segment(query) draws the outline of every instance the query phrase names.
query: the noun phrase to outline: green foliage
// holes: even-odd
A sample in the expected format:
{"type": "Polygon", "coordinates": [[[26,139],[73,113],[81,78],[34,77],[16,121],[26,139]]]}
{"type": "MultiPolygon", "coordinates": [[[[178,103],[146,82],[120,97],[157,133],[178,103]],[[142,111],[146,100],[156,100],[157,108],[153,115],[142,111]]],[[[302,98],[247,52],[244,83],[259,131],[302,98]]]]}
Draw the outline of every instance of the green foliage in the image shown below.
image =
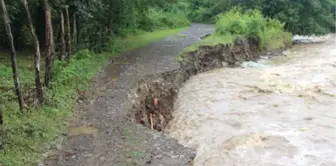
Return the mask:
{"type": "Polygon", "coordinates": [[[287,42],[288,38],[288,34],[284,33],[284,25],[279,21],[275,19],[271,19],[263,17],[263,16],[259,10],[251,10],[244,13],[242,11],[240,8],[234,8],[228,12],[218,16],[218,20],[216,23],[216,35],[221,36],[225,36],[229,35],[238,37],[243,36],[255,36],[259,38],[260,42],[260,49],[273,49],[280,48],[284,47],[287,42]],[[272,42],[277,41],[279,42],[272,42]]]}
{"type": "Polygon", "coordinates": [[[146,17],[143,21],[141,25],[141,29],[144,29],[152,31],[152,30],[159,29],[176,28],[185,26],[190,25],[191,22],[190,22],[185,14],[180,11],[173,12],[171,11],[164,11],[163,9],[155,8],[149,8],[146,17]]]}
{"type": "Polygon", "coordinates": [[[178,61],[182,61],[184,58],[187,52],[191,52],[196,50],[201,46],[215,46],[221,44],[226,44],[233,45],[234,41],[236,37],[231,35],[232,34],[227,34],[223,35],[211,35],[205,38],[198,42],[193,44],[190,46],[186,48],[176,56],[176,60],[178,61]]]}
{"type": "MultiPolygon", "coordinates": [[[[158,29],[182,27],[189,24],[191,20],[198,22],[216,22],[216,16],[220,14],[228,11],[235,6],[241,6],[244,10],[253,9],[257,9],[261,11],[264,16],[279,20],[285,24],[285,29],[295,34],[324,34],[335,30],[335,0],[307,0],[303,1],[283,0],[246,0],[242,1],[230,0],[170,0],[168,1],[160,0],[64,0],[54,0],[50,2],[53,9],[52,16],[55,29],[54,32],[56,39],[59,39],[59,27],[60,17],[59,12],[63,5],[70,5],[70,18],[75,12],[78,17],[79,39],[79,48],[87,48],[99,50],[103,50],[111,37],[125,35],[136,32],[137,30],[152,31],[158,29]],[[101,36],[106,37],[102,43],[101,36]]],[[[32,40],[27,27],[27,19],[21,1],[6,1],[11,20],[13,34],[15,41],[16,48],[21,48],[32,45],[32,40]]],[[[45,34],[44,30],[43,3],[39,0],[32,0],[28,2],[32,12],[32,16],[40,41],[40,43],[43,47],[45,34]]],[[[0,46],[7,47],[7,39],[2,21],[0,21],[0,46]]],[[[231,26],[237,26],[244,29],[236,29],[239,31],[245,29],[236,22],[231,26]]],[[[56,40],[56,43],[60,41],[56,40]]]]}
{"type": "Polygon", "coordinates": [[[308,0],[299,2],[294,2],[288,0],[284,1],[277,1],[268,4],[264,2],[264,6],[263,13],[269,16],[280,20],[281,21],[286,22],[286,28],[294,33],[299,34],[324,34],[329,32],[333,30],[335,26],[335,18],[333,15],[333,9],[335,6],[335,1],[327,0],[308,0]],[[273,6],[273,5],[277,7],[275,11],[273,6]]]}
{"type": "Polygon", "coordinates": [[[215,33],[188,47],[183,50],[176,58],[178,61],[182,61],[187,52],[195,51],[201,46],[215,46],[221,44],[226,44],[233,45],[236,39],[243,37],[259,37],[259,46],[261,50],[272,50],[282,48],[292,44],[292,37],[291,33],[284,31],[284,25],[279,20],[267,18],[264,17],[259,10],[250,10],[243,13],[241,8],[234,8],[228,12],[221,14],[217,16],[216,29],[215,33]]]}
{"type": "Polygon", "coordinates": [[[260,10],[263,15],[267,17],[273,18],[285,23],[285,29],[295,34],[303,34],[307,35],[316,34],[323,34],[335,31],[335,0],[306,0],[302,1],[284,0],[246,0],[242,1],[228,0],[221,0],[217,1],[213,0],[189,0],[192,12],[190,15],[192,20],[199,21],[203,21],[207,22],[211,20],[219,14],[231,10],[234,6],[238,6],[246,10],[252,9],[256,9],[260,10]]]}
{"type": "MultiPolygon", "coordinates": [[[[63,5],[69,6],[69,13],[71,20],[76,13],[78,24],[78,38],[79,44],[78,49],[87,48],[101,51],[105,49],[111,38],[113,39],[117,36],[125,36],[134,33],[139,30],[152,31],[159,29],[183,27],[191,23],[186,16],[186,10],[189,4],[180,0],[176,1],[150,0],[77,0],[49,0],[52,10],[52,17],[53,21],[55,42],[59,45],[60,39],[60,11],[64,11],[63,5]]],[[[27,17],[21,1],[6,1],[9,15],[11,19],[13,34],[17,50],[32,45],[32,39],[27,26],[27,17]]],[[[41,46],[43,47],[45,35],[44,1],[38,0],[29,1],[29,7],[31,11],[32,17],[41,46]]],[[[8,43],[2,19],[2,12],[0,12],[0,47],[4,47],[8,48],[8,43]]],[[[72,22],[70,26],[72,27],[72,22]]]]}

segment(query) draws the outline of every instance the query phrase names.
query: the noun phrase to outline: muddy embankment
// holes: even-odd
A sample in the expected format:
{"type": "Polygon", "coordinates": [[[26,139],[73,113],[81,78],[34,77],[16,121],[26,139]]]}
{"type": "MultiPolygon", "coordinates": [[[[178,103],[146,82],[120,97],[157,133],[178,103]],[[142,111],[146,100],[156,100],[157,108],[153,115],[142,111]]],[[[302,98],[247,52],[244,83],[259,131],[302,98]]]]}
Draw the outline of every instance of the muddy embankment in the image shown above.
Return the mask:
{"type": "Polygon", "coordinates": [[[133,104],[132,109],[132,113],[134,114],[136,122],[158,131],[164,131],[172,119],[172,114],[174,107],[174,103],[178,93],[179,89],[191,76],[217,68],[228,67],[239,67],[243,61],[256,61],[262,56],[273,56],[282,55],[283,49],[266,52],[260,52],[258,45],[258,40],[254,38],[240,38],[242,39],[237,39],[234,45],[201,46],[195,51],[185,53],[183,56],[183,60],[180,61],[180,67],[179,69],[158,74],[145,76],[138,81],[134,87],[131,96],[133,104]]]}

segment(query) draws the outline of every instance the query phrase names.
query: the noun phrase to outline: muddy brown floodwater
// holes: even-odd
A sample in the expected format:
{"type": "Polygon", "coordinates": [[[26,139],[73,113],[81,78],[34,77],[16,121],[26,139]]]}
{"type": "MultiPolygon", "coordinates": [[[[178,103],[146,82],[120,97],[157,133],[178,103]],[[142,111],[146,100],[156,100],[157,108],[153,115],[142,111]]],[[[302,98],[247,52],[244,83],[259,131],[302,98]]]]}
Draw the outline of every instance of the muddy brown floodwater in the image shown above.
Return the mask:
{"type": "Polygon", "coordinates": [[[274,58],[260,62],[268,67],[258,68],[226,68],[218,69],[192,77],[180,90],[175,106],[174,119],[170,122],[169,135],[177,139],[180,143],[197,151],[197,155],[194,161],[195,166],[286,166],[306,166],[310,165],[329,166],[336,165],[336,128],[336,111],[335,107],[336,83],[336,75],[335,71],[336,61],[335,34],[325,42],[316,44],[295,45],[288,53],[287,57],[274,58]]]}

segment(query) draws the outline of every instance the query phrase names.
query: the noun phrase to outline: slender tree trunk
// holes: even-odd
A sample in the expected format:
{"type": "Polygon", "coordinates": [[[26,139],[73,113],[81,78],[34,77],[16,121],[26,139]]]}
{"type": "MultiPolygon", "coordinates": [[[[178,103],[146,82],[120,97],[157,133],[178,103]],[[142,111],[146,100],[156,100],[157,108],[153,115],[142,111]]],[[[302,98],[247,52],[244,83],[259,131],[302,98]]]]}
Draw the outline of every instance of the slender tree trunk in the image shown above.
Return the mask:
{"type": "Polygon", "coordinates": [[[67,59],[66,59],[68,63],[70,61],[70,57],[72,53],[71,50],[71,32],[70,23],[70,19],[69,15],[68,6],[66,6],[65,9],[66,13],[67,29],[67,59]]]}
{"type": "Polygon", "coordinates": [[[76,14],[73,14],[73,52],[77,51],[77,27],[76,14]]]}
{"type": "MultiPolygon", "coordinates": [[[[3,125],[3,121],[4,123],[3,118],[3,112],[0,108],[0,125],[3,125]]],[[[4,0],[2,0],[2,1],[3,1],[4,0]]]]}
{"type": "Polygon", "coordinates": [[[34,27],[32,22],[31,15],[29,9],[27,0],[23,0],[23,2],[27,15],[31,32],[31,34],[35,42],[36,52],[34,58],[35,77],[35,83],[37,96],[40,104],[42,104],[44,101],[44,97],[42,85],[40,77],[40,50],[39,41],[36,35],[34,27]]]}
{"type": "Polygon", "coordinates": [[[46,53],[45,60],[45,83],[46,87],[50,88],[50,83],[52,79],[52,70],[53,60],[54,48],[53,35],[53,31],[51,17],[51,10],[47,0],[44,1],[45,9],[45,13],[46,31],[46,36],[45,38],[46,42],[45,47],[46,45],[45,52],[46,53]]]}
{"type": "Polygon", "coordinates": [[[59,57],[59,60],[62,60],[62,57],[66,56],[66,49],[65,36],[65,32],[64,17],[62,9],[60,12],[61,20],[61,53],[59,57]]]}
{"type": "MultiPolygon", "coordinates": [[[[14,45],[14,41],[11,30],[10,22],[7,11],[6,6],[4,0],[1,0],[1,6],[2,6],[4,22],[6,27],[7,36],[8,36],[11,48],[11,55],[10,53],[11,58],[11,62],[13,74],[14,83],[15,87],[16,94],[18,98],[19,108],[20,106],[20,111],[23,112],[24,108],[24,103],[23,98],[21,93],[20,84],[18,76],[18,72],[16,58],[16,54],[14,45]]],[[[0,117],[1,116],[0,120],[2,123],[2,112],[0,112],[1,113],[0,117]]]]}

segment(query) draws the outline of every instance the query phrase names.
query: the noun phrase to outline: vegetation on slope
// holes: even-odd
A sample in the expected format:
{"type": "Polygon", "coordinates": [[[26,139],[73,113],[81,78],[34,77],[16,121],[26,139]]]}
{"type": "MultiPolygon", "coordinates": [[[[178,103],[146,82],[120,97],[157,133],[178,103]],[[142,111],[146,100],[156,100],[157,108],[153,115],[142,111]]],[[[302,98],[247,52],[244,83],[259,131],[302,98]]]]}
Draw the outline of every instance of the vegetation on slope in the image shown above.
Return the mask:
{"type": "Polygon", "coordinates": [[[243,0],[239,1],[233,0],[190,0],[190,9],[189,14],[190,18],[196,21],[209,22],[210,20],[215,21],[215,17],[221,13],[229,11],[232,7],[237,6],[241,7],[245,10],[254,9],[260,10],[263,15],[270,18],[276,19],[280,21],[285,24],[285,29],[290,32],[294,34],[301,34],[305,35],[318,34],[325,34],[331,32],[335,32],[335,0],[304,0],[300,1],[286,0],[243,0]]]}
{"type": "Polygon", "coordinates": [[[186,51],[187,52],[197,50],[198,47],[203,45],[214,46],[220,44],[233,44],[236,39],[242,37],[257,37],[259,41],[259,46],[260,50],[272,50],[276,49],[283,48],[287,45],[291,44],[292,37],[289,32],[285,32],[284,28],[284,24],[277,20],[264,17],[259,10],[251,10],[244,12],[239,8],[234,8],[228,12],[221,14],[217,17],[216,25],[216,29],[215,33],[209,36],[197,43],[192,45],[184,50],[178,57],[179,61],[186,51]]]}

